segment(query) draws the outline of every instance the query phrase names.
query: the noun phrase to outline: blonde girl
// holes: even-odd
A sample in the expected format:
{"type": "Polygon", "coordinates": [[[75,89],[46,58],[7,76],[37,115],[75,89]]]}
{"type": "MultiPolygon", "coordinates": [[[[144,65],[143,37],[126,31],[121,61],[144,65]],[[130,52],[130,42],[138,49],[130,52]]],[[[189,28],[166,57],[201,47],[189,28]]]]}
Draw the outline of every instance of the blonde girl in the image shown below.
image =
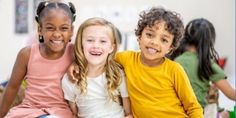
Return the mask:
{"type": "Polygon", "coordinates": [[[120,66],[114,59],[114,57],[117,51],[118,40],[120,40],[118,34],[116,27],[111,23],[101,18],[90,18],[83,23],[80,27],[77,34],[74,51],[75,57],[75,63],[78,68],[79,74],[75,75],[78,81],[74,84],[65,76],[62,82],[65,97],[70,103],[73,112],[80,117],[85,118],[96,118],[100,117],[105,118],[113,118],[132,117],[130,107],[130,102],[129,100],[125,82],[124,75],[120,66]],[[119,103],[119,96],[121,95],[122,100],[119,103]]]}

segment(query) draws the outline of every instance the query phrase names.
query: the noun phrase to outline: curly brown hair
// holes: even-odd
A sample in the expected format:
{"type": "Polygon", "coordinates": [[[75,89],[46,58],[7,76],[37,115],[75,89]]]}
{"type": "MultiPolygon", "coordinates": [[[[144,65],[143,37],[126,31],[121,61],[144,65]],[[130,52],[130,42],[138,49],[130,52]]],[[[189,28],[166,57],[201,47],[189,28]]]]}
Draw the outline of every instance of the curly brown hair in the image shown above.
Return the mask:
{"type": "Polygon", "coordinates": [[[138,37],[140,37],[144,28],[148,26],[148,27],[152,27],[153,26],[157,23],[164,21],[166,25],[166,30],[172,34],[173,35],[174,35],[173,43],[172,44],[174,50],[178,45],[183,35],[184,30],[184,26],[181,18],[179,14],[173,11],[170,11],[160,7],[153,7],[148,11],[144,11],[139,14],[140,18],[138,22],[137,29],[135,29],[135,35],[138,37]]]}

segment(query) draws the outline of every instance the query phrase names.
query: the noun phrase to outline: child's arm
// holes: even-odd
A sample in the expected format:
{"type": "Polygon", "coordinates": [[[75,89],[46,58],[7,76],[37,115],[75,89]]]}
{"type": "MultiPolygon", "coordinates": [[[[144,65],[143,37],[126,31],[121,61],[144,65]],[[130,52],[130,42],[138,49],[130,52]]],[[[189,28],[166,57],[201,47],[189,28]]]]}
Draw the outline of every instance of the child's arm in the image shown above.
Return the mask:
{"type": "Polygon", "coordinates": [[[77,118],[78,116],[78,108],[76,104],[76,95],[78,91],[76,91],[76,83],[72,83],[68,78],[67,74],[65,74],[62,80],[62,88],[64,95],[64,100],[65,98],[68,102],[71,110],[73,114],[74,118],[77,118]]]}
{"type": "Polygon", "coordinates": [[[187,115],[191,118],[203,118],[203,110],[199,103],[198,102],[194,92],[191,85],[188,77],[185,71],[181,65],[180,64],[176,64],[173,68],[174,68],[172,72],[173,72],[172,78],[173,77],[174,88],[179,99],[179,100],[182,104],[184,110],[187,115]]]}
{"type": "Polygon", "coordinates": [[[129,97],[122,97],[123,106],[125,114],[125,118],[133,118],[132,111],[131,113],[130,101],[129,97]]]}
{"type": "MultiPolygon", "coordinates": [[[[75,78],[74,74],[78,74],[79,73],[78,70],[79,70],[77,65],[75,61],[73,61],[73,62],[68,68],[67,73],[66,73],[68,77],[71,82],[76,82],[77,80],[77,78],[75,78]]],[[[75,54],[73,53],[74,51],[74,44],[72,44],[72,46],[71,51],[73,60],[75,60],[75,54]]]]}
{"type": "Polygon", "coordinates": [[[224,71],[218,64],[214,63],[213,63],[211,67],[214,73],[214,74],[211,75],[209,79],[213,82],[220,91],[222,91],[225,96],[232,100],[236,101],[236,92],[235,90],[229,83],[226,79],[227,78],[224,72],[224,71]]]}
{"type": "Polygon", "coordinates": [[[189,79],[187,75],[182,67],[183,66],[178,65],[173,69],[176,71],[173,71],[174,79],[174,88],[176,92],[178,97],[181,102],[186,113],[190,118],[203,118],[203,110],[198,102],[194,92],[190,83],[189,79]]]}
{"type": "Polygon", "coordinates": [[[230,99],[236,101],[236,93],[235,89],[233,89],[231,85],[228,83],[226,79],[222,79],[214,83],[217,87],[219,89],[223,92],[225,96],[226,96],[230,99]]]}
{"type": "Polygon", "coordinates": [[[74,103],[69,101],[69,105],[73,114],[74,118],[78,118],[78,109],[76,104],[74,103]]]}
{"type": "Polygon", "coordinates": [[[14,65],[11,76],[5,91],[4,92],[2,100],[0,103],[0,118],[1,118],[6,115],[11,106],[11,105],[13,102],[21,85],[21,83],[25,76],[27,71],[27,66],[29,58],[30,52],[30,48],[28,47],[21,49],[17,56],[17,58],[14,65]]]}
{"type": "Polygon", "coordinates": [[[125,118],[133,118],[133,116],[131,110],[131,103],[129,98],[127,89],[126,85],[126,81],[125,74],[122,70],[121,72],[122,78],[121,83],[119,87],[119,91],[122,98],[122,102],[125,114],[125,118]]]}
{"type": "Polygon", "coordinates": [[[67,73],[68,77],[71,82],[75,82],[78,81],[77,78],[75,78],[74,74],[78,74],[79,73],[78,69],[79,70],[77,65],[74,61],[69,67],[67,71],[67,73]]]}

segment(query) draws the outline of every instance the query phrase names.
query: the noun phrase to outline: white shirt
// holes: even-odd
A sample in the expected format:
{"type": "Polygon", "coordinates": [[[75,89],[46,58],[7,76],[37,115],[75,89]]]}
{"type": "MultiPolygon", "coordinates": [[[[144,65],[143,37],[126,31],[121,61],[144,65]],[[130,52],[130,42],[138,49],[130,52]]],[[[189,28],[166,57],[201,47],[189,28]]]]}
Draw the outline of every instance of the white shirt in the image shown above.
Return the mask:
{"type": "MultiPolygon", "coordinates": [[[[80,95],[80,90],[78,86],[77,86],[69,80],[67,75],[65,75],[62,81],[62,86],[64,93],[64,98],[69,101],[74,102],[77,104],[79,117],[84,118],[123,118],[124,116],[124,112],[123,108],[120,104],[113,101],[109,99],[107,89],[106,90],[107,81],[105,77],[105,73],[102,74],[97,77],[93,78],[91,78],[87,77],[87,84],[88,82],[87,89],[87,94],[85,95],[80,95]]],[[[122,77],[121,83],[119,87],[118,88],[117,95],[120,91],[121,96],[124,97],[128,97],[128,96],[125,79],[122,77]]]]}

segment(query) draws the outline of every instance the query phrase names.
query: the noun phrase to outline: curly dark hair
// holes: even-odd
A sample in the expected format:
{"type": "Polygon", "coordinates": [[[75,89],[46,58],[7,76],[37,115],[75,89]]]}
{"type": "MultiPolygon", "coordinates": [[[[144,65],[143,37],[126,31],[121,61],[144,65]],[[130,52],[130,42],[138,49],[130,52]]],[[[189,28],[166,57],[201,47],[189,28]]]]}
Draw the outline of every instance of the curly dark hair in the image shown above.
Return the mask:
{"type": "Polygon", "coordinates": [[[141,12],[139,21],[138,22],[137,29],[135,29],[135,35],[138,37],[140,37],[144,28],[148,26],[149,27],[151,27],[155,25],[155,23],[162,22],[163,20],[166,24],[166,30],[172,34],[174,35],[173,44],[172,42],[173,49],[177,48],[179,44],[181,38],[182,38],[184,30],[184,26],[181,18],[179,14],[173,11],[169,11],[163,8],[159,7],[152,7],[149,11],[145,11],[141,12]]]}

